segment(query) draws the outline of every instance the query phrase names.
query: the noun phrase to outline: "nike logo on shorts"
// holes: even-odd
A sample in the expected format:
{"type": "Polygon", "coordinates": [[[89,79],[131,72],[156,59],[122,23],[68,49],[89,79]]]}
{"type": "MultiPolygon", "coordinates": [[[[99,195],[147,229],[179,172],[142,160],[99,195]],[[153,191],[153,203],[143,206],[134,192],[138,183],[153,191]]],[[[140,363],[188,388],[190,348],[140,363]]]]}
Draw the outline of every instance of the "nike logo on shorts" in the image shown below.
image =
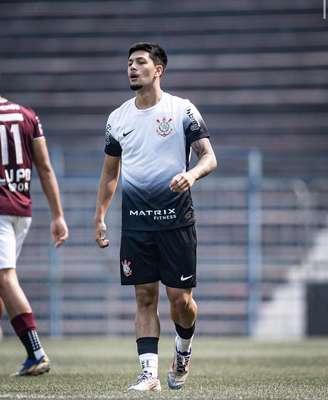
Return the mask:
{"type": "Polygon", "coordinates": [[[182,275],[180,279],[181,281],[185,281],[191,278],[192,278],[193,275],[188,275],[190,276],[185,277],[182,275]]]}
{"type": "Polygon", "coordinates": [[[130,133],[134,131],[134,129],[131,130],[127,132],[124,132],[123,135],[123,137],[125,137],[130,134],[130,133]]]}

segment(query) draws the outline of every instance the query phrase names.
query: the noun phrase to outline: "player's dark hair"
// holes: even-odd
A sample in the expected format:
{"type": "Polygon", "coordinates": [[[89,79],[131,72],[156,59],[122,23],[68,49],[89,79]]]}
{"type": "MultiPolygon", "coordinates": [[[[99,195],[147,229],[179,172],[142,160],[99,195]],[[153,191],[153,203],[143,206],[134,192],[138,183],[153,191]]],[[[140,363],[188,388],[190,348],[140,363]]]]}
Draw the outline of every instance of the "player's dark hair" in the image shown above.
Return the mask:
{"type": "Polygon", "coordinates": [[[164,70],[165,70],[168,60],[167,55],[163,48],[162,48],[157,44],[145,42],[139,42],[134,44],[133,44],[128,53],[128,57],[130,57],[132,53],[141,50],[148,52],[155,65],[159,64],[163,66],[164,70]]]}

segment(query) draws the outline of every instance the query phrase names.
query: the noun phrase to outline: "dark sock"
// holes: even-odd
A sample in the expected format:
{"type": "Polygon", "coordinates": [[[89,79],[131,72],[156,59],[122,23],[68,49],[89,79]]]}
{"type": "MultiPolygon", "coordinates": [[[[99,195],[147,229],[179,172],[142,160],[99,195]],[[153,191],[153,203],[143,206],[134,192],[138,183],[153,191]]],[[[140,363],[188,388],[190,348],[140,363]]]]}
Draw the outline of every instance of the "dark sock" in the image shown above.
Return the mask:
{"type": "Polygon", "coordinates": [[[193,336],[195,329],[195,323],[189,328],[184,328],[179,325],[176,322],[175,325],[176,331],[179,337],[183,339],[189,339],[193,336]]]}
{"type": "Polygon", "coordinates": [[[138,355],[144,354],[147,353],[151,353],[158,354],[158,346],[159,338],[157,337],[142,337],[136,340],[137,344],[138,355]]]}
{"type": "Polygon", "coordinates": [[[28,358],[33,359],[37,358],[35,353],[42,348],[42,346],[39,340],[38,335],[36,329],[36,325],[34,317],[32,313],[24,313],[19,315],[18,315],[11,320],[11,323],[17,335],[20,339],[28,354],[28,358]]]}

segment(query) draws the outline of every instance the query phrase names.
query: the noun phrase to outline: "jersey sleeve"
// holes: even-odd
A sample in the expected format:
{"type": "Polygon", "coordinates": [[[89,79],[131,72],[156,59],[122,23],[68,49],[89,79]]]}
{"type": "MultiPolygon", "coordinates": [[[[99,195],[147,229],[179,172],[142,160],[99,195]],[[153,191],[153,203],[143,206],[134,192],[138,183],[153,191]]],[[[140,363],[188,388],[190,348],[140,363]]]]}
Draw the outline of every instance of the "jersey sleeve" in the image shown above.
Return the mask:
{"type": "Polygon", "coordinates": [[[105,131],[105,153],[108,155],[119,157],[121,156],[122,150],[120,143],[114,138],[115,134],[112,119],[112,113],[108,118],[105,131]]]}
{"type": "Polygon", "coordinates": [[[44,137],[44,133],[42,125],[40,120],[38,116],[34,111],[33,109],[29,108],[23,108],[25,117],[28,119],[29,123],[28,122],[31,140],[37,139],[41,137],[44,137]]]}
{"type": "Polygon", "coordinates": [[[209,135],[207,127],[199,111],[191,102],[187,101],[187,103],[184,108],[183,122],[183,126],[186,139],[189,145],[198,140],[204,138],[209,138],[209,135]]]}
{"type": "Polygon", "coordinates": [[[33,139],[39,138],[44,136],[44,134],[41,122],[38,116],[36,114],[34,120],[34,125],[35,127],[34,132],[33,139]]]}

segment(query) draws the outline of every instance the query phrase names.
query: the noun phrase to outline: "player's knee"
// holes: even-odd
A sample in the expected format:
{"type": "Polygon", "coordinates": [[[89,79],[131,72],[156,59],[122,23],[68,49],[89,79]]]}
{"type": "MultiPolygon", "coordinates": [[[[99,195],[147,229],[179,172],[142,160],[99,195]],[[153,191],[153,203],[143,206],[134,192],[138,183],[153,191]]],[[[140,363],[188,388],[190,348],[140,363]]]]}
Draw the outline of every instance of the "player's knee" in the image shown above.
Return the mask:
{"type": "Polygon", "coordinates": [[[157,309],[157,304],[158,300],[156,295],[151,291],[143,291],[139,293],[138,293],[136,297],[137,305],[139,310],[142,309],[150,310],[154,308],[155,309],[157,309]]]}
{"type": "Polygon", "coordinates": [[[177,312],[182,313],[189,310],[191,308],[192,298],[190,294],[183,293],[185,294],[178,294],[172,297],[170,301],[171,301],[171,307],[177,312]]]}
{"type": "Polygon", "coordinates": [[[137,301],[137,307],[139,312],[150,313],[157,312],[157,302],[153,299],[142,299],[141,301],[137,301]]]}

